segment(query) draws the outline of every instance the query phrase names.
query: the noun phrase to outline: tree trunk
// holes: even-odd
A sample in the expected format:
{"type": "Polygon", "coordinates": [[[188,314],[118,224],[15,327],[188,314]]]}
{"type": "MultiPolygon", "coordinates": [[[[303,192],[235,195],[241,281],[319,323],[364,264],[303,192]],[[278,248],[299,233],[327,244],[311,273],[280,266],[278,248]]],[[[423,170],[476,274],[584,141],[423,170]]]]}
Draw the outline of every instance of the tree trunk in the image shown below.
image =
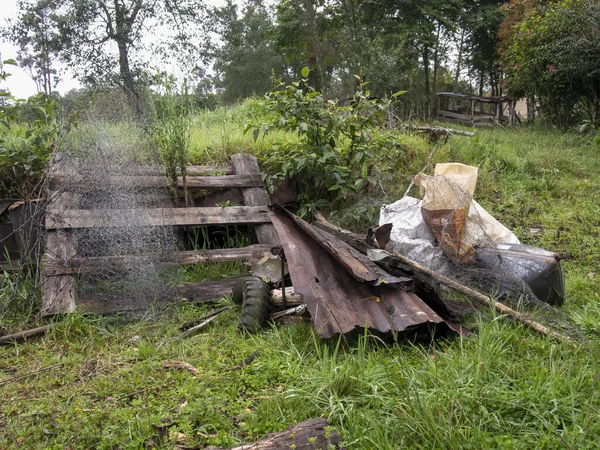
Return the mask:
{"type": "Polygon", "coordinates": [[[114,32],[113,39],[116,41],[119,54],[119,64],[120,76],[123,88],[133,107],[137,120],[141,119],[141,104],[129,63],[128,45],[131,39],[130,38],[132,26],[136,19],[137,14],[141,6],[141,0],[137,0],[128,8],[117,0],[114,0],[114,32]]]}
{"type": "MultiPolygon", "coordinates": [[[[441,27],[438,23],[436,37],[436,41],[434,55],[433,79],[432,88],[432,95],[437,95],[437,77],[439,66],[439,59],[440,31],[441,27]]],[[[431,110],[433,105],[429,104],[429,109],[431,110]]]]}
{"type": "Polygon", "coordinates": [[[458,84],[460,73],[460,69],[462,64],[462,60],[464,41],[465,31],[463,27],[461,30],[461,35],[460,42],[458,50],[458,55],[456,68],[455,73],[453,88],[453,92],[458,92],[458,84]]]}
{"type": "Polygon", "coordinates": [[[531,124],[532,123],[534,123],[535,119],[535,98],[532,96],[527,96],[526,100],[527,106],[527,122],[531,124]]]}
{"type": "Polygon", "coordinates": [[[427,45],[424,45],[422,55],[424,70],[425,95],[426,101],[425,100],[426,105],[426,109],[425,114],[426,118],[430,118],[431,100],[431,96],[429,76],[429,49],[427,45]]]}
{"type": "Polygon", "coordinates": [[[120,75],[123,89],[132,104],[137,119],[141,119],[141,110],[140,99],[136,89],[132,73],[129,64],[127,43],[122,38],[117,42],[119,53],[119,61],[120,75]]]}

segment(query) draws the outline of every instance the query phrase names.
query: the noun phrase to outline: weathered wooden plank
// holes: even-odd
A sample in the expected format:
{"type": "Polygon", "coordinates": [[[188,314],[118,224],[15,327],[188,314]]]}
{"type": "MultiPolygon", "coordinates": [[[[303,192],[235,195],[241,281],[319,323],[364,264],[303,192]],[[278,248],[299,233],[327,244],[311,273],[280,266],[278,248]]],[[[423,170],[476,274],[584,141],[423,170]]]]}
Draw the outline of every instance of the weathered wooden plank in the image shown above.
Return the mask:
{"type": "Polygon", "coordinates": [[[272,246],[260,244],[239,248],[189,251],[181,251],[171,255],[112,256],[98,257],[76,257],[66,261],[58,259],[44,259],[43,272],[45,276],[57,276],[82,273],[94,273],[109,270],[117,272],[128,268],[137,262],[152,260],[156,265],[166,267],[173,266],[233,261],[250,259],[254,255],[260,257],[270,252],[272,246]]]}
{"type": "MultiPolygon", "coordinates": [[[[200,176],[223,175],[231,175],[235,173],[234,169],[231,165],[225,166],[199,165],[192,165],[186,167],[187,176],[200,176]]],[[[165,174],[166,168],[163,166],[139,166],[131,164],[125,164],[116,170],[127,173],[133,176],[161,176],[165,174]]],[[[77,174],[84,174],[96,173],[99,171],[111,173],[116,171],[114,166],[99,164],[86,164],[82,161],[79,161],[79,166],[77,169],[77,174]]]]}
{"type": "Polygon", "coordinates": [[[228,295],[231,295],[234,287],[239,278],[240,277],[234,277],[215,281],[187,283],[184,286],[183,297],[194,303],[208,303],[219,300],[228,295]]]}
{"type": "MultiPolygon", "coordinates": [[[[99,177],[97,173],[92,176],[78,175],[70,177],[68,176],[56,176],[51,179],[50,188],[55,189],[61,187],[65,190],[93,189],[98,190],[117,187],[125,187],[129,186],[138,188],[165,187],[168,185],[168,179],[163,176],[154,176],[110,175],[99,177]],[[100,180],[102,183],[94,183],[93,180],[100,180]]],[[[243,174],[239,175],[207,176],[187,177],[187,189],[211,189],[234,188],[261,187],[265,185],[260,174],[243,174]]],[[[182,177],[178,177],[178,187],[183,187],[183,181],[182,177]]]]}
{"type": "MultiPolygon", "coordinates": [[[[231,158],[236,174],[253,174],[257,175],[261,173],[258,163],[255,157],[251,155],[243,153],[233,154],[231,158]]],[[[270,204],[270,199],[267,191],[263,188],[254,187],[243,189],[244,203],[248,206],[258,206],[270,204]]],[[[259,243],[264,244],[272,244],[276,245],[281,243],[274,227],[270,224],[256,226],[255,230],[259,243]]]]}
{"type": "MultiPolygon", "coordinates": [[[[74,276],[66,276],[57,277],[43,277],[42,294],[42,307],[41,311],[43,316],[67,313],[71,313],[76,310],[77,292],[77,282],[74,276]]],[[[74,257],[76,253],[76,247],[74,237],[69,231],[48,231],[46,240],[45,258],[49,258],[67,261],[74,257]]],[[[49,193],[49,207],[59,212],[77,205],[78,195],[73,193],[58,191],[49,193]]],[[[65,154],[57,153],[52,157],[50,172],[50,176],[68,176],[73,174],[75,166],[71,158],[65,154]]]]}
{"type": "Polygon", "coordinates": [[[236,206],[238,207],[178,208],[134,209],[130,210],[123,209],[103,210],[49,210],[46,215],[46,229],[73,228],[161,226],[185,226],[189,225],[206,226],[234,224],[261,224],[270,222],[268,215],[268,207],[236,206]]]}
{"type": "Polygon", "coordinates": [[[302,450],[325,449],[342,449],[342,439],[340,435],[334,431],[328,429],[326,419],[318,418],[304,421],[289,427],[285,430],[281,432],[268,434],[256,442],[227,449],[215,447],[209,447],[205,450],[268,450],[289,449],[302,450]]]}

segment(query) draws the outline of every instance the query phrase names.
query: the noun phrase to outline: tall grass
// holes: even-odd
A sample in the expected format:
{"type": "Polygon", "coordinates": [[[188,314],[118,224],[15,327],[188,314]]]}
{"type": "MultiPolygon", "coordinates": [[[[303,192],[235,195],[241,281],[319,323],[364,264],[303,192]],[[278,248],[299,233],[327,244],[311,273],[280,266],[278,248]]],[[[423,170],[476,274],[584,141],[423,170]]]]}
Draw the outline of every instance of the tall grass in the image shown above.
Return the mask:
{"type": "MultiPolygon", "coordinates": [[[[180,323],[207,313],[212,307],[183,304],[147,317],[70,315],[44,339],[4,349],[0,380],[61,362],[61,367],[0,385],[0,447],[45,448],[164,448],[238,445],[310,417],[325,416],[352,449],[596,448],[600,429],[599,411],[600,293],[598,269],[600,262],[600,209],[596,193],[600,185],[600,150],[591,139],[541,128],[517,128],[506,130],[478,130],[475,138],[455,137],[437,148],[433,163],[453,161],[479,166],[481,174],[475,198],[514,231],[523,242],[561,252],[565,257],[567,300],[564,310],[583,328],[589,342],[576,349],[535,334],[490,310],[475,318],[470,336],[439,341],[426,334],[395,344],[361,330],[342,339],[320,340],[309,323],[275,327],[252,337],[237,333],[237,310],[225,311],[200,335],[158,347],[153,344],[177,333],[180,323]],[[163,360],[183,360],[199,368],[199,376],[162,368],[163,360]],[[252,364],[233,370],[239,362],[255,351],[260,352],[252,364]]],[[[224,163],[232,152],[247,151],[261,158],[277,140],[296,137],[273,134],[256,142],[242,131],[257,112],[251,101],[233,108],[201,113],[192,118],[190,163],[224,163]]],[[[433,148],[423,137],[396,133],[402,145],[391,172],[381,175],[381,186],[369,193],[369,203],[335,205],[346,210],[357,228],[371,224],[373,216],[356,210],[365,206],[376,212],[379,205],[400,197],[433,148]]],[[[192,270],[188,276],[218,278],[242,267],[212,267],[192,270]]]]}

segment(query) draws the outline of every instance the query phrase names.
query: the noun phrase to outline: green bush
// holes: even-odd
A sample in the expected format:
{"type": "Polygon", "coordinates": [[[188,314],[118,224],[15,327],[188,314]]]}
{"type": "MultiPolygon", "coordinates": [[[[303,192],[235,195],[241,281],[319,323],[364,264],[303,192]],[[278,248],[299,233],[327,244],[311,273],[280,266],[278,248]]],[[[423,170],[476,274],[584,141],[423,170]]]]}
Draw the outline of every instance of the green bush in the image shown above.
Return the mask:
{"type": "MultiPolygon", "coordinates": [[[[386,110],[390,107],[392,100],[371,100],[365,84],[360,84],[359,88],[347,106],[341,106],[330,100],[326,101],[323,96],[308,85],[307,79],[287,84],[281,82],[266,95],[262,104],[266,112],[266,118],[260,123],[250,123],[245,131],[253,130],[255,142],[262,132],[264,137],[276,129],[298,135],[298,141],[285,140],[274,144],[271,152],[263,156],[268,170],[267,184],[273,186],[285,179],[291,180],[295,186],[301,206],[298,214],[305,216],[316,210],[330,205],[335,199],[346,198],[349,194],[363,192],[368,188],[372,172],[386,160],[380,157],[391,149],[396,149],[400,146],[388,136],[375,137],[374,131],[382,124],[386,110]]],[[[302,76],[307,76],[309,70],[305,67],[302,76]]],[[[405,93],[400,91],[395,97],[405,93]]]]}
{"type": "MultiPolygon", "coordinates": [[[[0,94],[2,101],[0,105],[0,198],[12,197],[27,198],[34,194],[37,186],[42,177],[43,170],[57,141],[71,123],[70,119],[63,123],[58,120],[57,101],[42,94],[31,97],[27,100],[16,99],[9,92],[3,91],[0,94]]],[[[0,63],[0,80],[4,80],[11,75],[3,70],[5,65],[17,65],[13,60],[5,60],[0,63]]]]}
{"type": "Polygon", "coordinates": [[[540,101],[543,115],[553,124],[561,126],[570,126],[584,118],[597,124],[600,120],[600,68],[598,64],[600,5],[594,0],[565,0],[540,7],[514,31],[515,37],[505,57],[509,88],[515,96],[526,95],[540,101]]]}

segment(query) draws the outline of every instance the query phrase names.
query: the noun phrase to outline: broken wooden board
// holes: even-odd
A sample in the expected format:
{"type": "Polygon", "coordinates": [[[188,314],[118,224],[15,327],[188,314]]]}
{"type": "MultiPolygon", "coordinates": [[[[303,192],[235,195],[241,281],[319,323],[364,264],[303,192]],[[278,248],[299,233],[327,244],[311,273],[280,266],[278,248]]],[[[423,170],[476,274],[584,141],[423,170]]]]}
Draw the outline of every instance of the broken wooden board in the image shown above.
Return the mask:
{"type": "MultiPolygon", "coordinates": [[[[186,184],[188,189],[213,189],[263,187],[265,184],[260,174],[244,174],[240,175],[214,176],[207,176],[187,177],[186,184]]],[[[126,187],[130,186],[138,188],[165,187],[168,185],[168,178],[164,176],[152,176],[108,175],[102,177],[102,184],[94,183],[94,190],[99,190],[117,187],[126,187]]],[[[95,174],[88,176],[83,175],[71,176],[56,176],[52,178],[50,186],[52,190],[60,186],[66,189],[73,190],[90,189],[90,180],[98,179],[99,174],[95,174]]],[[[182,177],[178,177],[178,187],[183,187],[183,181],[182,177]]]]}
{"type": "MultiPolygon", "coordinates": [[[[193,176],[229,175],[235,174],[234,168],[230,165],[225,166],[203,165],[191,165],[186,167],[186,176],[193,176]]],[[[122,170],[133,176],[163,176],[166,172],[165,166],[142,166],[126,163],[122,166],[122,170]]],[[[81,160],[74,158],[70,158],[76,163],[76,174],[85,175],[99,172],[106,173],[114,172],[114,167],[110,165],[98,164],[87,164],[83,165],[81,160]]]]}
{"type": "Polygon", "coordinates": [[[234,287],[240,277],[236,277],[213,281],[207,281],[187,283],[184,286],[183,297],[196,304],[213,302],[221,299],[226,296],[231,295],[234,287]]]}
{"type": "MultiPolygon", "coordinates": [[[[326,449],[341,449],[342,438],[338,433],[327,430],[327,421],[323,418],[317,418],[304,421],[289,427],[282,432],[268,434],[258,441],[229,449],[230,450],[279,450],[288,449],[303,450],[326,449]]],[[[226,449],[215,447],[209,447],[205,450],[224,450],[226,449]]]]}
{"type": "Polygon", "coordinates": [[[122,210],[118,209],[110,210],[79,210],[75,209],[59,210],[53,208],[46,213],[46,229],[73,228],[119,227],[144,226],[206,226],[236,224],[263,224],[270,223],[267,206],[237,206],[239,207],[179,208],[166,208],[122,210]]]}
{"type": "MultiPolygon", "coordinates": [[[[255,157],[251,155],[243,153],[233,154],[231,159],[237,175],[248,174],[259,175],[261,172],[257,161],[255,157]]],[[[255,206],[262,206],[270,204],[270,199],[266,189],[255,187],[253,188],[246,188],[242,191],[245,205],[250,207],[255,206]]],[[[264,244],[271,244],[278,245],[280,242],[276,229],[268,222],[263,225],[256,226],[255,230],[259,243],[264,244]]]]}
{"type": "Polygon", "coordinates": [[[233,261],[240,260],[247,260],[253,257],[261,257],[266,254],[270,254],[272,246],[256,244],[241,248],[181,251],[170,255],[158,255],[114,256],[92,257],[75,257],[67,261],[59,259],[44,259],[43,272],[45,276],[56,276],[85,273],[95,273],[105,271],[109,268],[116,272],[124,270],[132,266],[135,262],[152,260],[156,266],[163,267],[233,261]]]}
{"type": "MultiPolygon", "coordinates": [[[[42,294],[42,305],[41,312],[43,316],[75,312],[77,296],[77,281],[74,276],[67,275],[58,277],[43,277],[42,294]]],[[[76,255],[76,248],[74,236],[68,230],[52,231],[47,232],[46,242],[45,257],[64,261],[68,261],[76,255]]],[[[49,204],[58,212],[77,205],[78,195],[70,192],[50,191],[49,196],[49,204]]],[[[75,169],[72,159],[63,153],[56,153],[52,158],[51,171],[50,176],[69,176],[73,174],[75,169]]]]}

